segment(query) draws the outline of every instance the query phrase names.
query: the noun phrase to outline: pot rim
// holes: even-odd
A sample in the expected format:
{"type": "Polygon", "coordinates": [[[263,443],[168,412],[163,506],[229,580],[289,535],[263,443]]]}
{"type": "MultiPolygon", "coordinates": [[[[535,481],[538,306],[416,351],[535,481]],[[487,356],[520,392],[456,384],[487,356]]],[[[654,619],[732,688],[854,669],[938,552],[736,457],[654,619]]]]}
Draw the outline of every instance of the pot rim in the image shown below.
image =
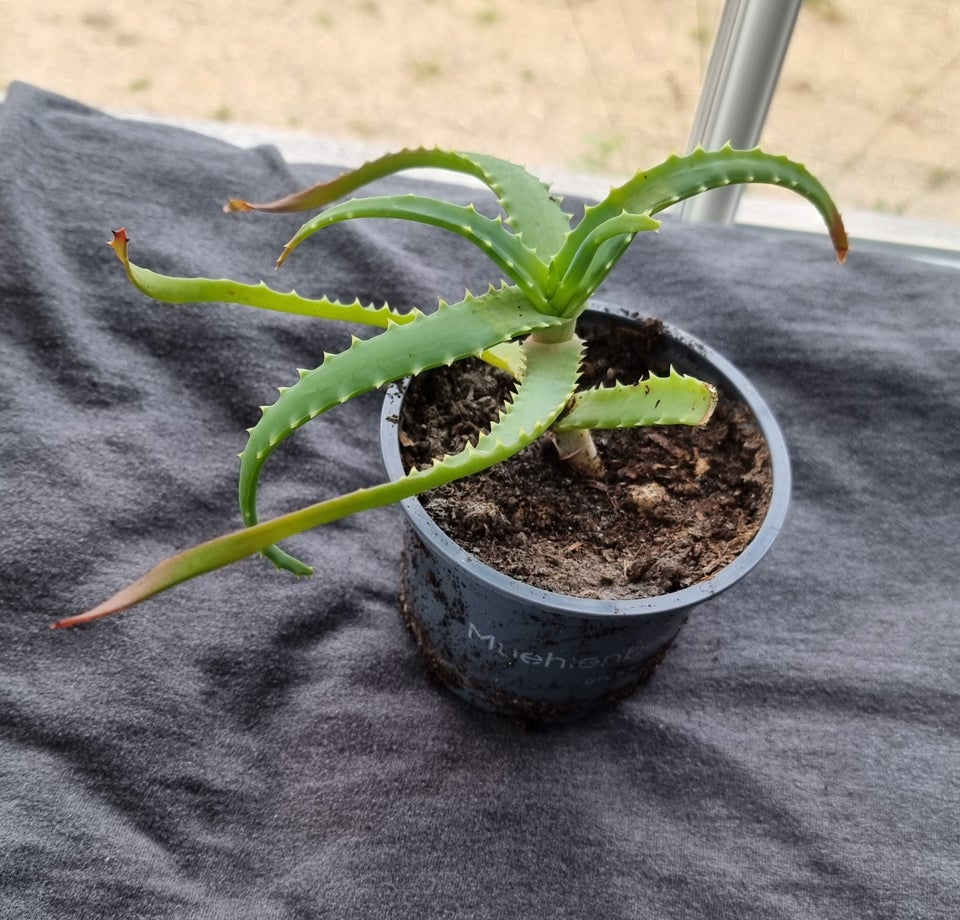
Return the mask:
{"type": "MultiPolygon", "coordinates": [[[[437,525],[415,497],[402,500],[400,504],[412,528],[450,565],[469,568],[499,593],[516,597],[520,603],[534,604],[545,610],[582,616],[649,616],[694,606],[731,587],[755,567],[770,548],[784,525],[791,495],[792,477],[786,441],[780,427],[768,406],[748,379],[727,359],[695,337],[664,321],[664,331],[670,339],[700,355],[723,380],[724,388],[749,406],[768,445],[773,482],[769,506],[758,532],[735,560],[704,581],[680,590],[648,598],[618,599],[584,598],[541,589],[510,577],[486,564],[460,546],[437,525]]],[[[391,384],[386,394],[381,414],[380,440],[381,454],[388,478],[394,480],[405,476],[397,433],[403,398],[411,378],[391,384]]],[[[647,318],[637,311],[600,301],[591,301],[590,311],[630,320],[647,318]]]]}

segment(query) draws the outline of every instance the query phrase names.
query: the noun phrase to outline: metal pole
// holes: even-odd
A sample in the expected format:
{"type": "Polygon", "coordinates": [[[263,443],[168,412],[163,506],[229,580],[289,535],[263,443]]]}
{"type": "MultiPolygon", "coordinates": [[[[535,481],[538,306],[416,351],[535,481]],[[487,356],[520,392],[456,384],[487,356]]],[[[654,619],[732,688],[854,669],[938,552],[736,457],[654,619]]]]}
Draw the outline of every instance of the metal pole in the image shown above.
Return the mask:
{"type": "MultiPolygon", "coordinates": [[[[690,151],[699,145],[707,149],[718,149],[729,141],[735,147],[748,149],[758,144],[800,8],[802,0],[727,0],[723,9],[689,142],[690,151]]],[[[729,224],[733,221],[743,189],[740,185],[711,191],[684,201],[676,209],[684,220],[729,224]]]]}

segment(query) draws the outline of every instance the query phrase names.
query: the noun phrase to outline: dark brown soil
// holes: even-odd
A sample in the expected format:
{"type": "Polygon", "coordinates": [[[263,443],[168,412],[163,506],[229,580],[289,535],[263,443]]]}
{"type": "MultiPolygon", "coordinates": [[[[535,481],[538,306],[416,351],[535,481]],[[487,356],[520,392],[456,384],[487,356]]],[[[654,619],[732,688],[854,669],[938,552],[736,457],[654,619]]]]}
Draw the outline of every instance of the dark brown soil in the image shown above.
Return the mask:
{"type": "MultiPolygon", "coordinates": [[[[768,450],[746,406],[725,400],[723,393],[712,421],[702,429],[674,426],[593,433],[607,473],[598,482],[577,475],[562,464],[549,438],[544,438],[498,467],[420,496],[424,506],[445,532],[484,562],[517,579],[545,589],[575,596],[603,598],[649,597],[696,584],[731,562],[757,533],[769,502],[771,475],[768,450]]],[[[509,376],[472,359],[421,375],[409,386],[399,433],[407,467],[426,465],[435,455],[458,450],[491,422],[513,386],[509,376]]],[[[650,370],[665,374],[667,367],[650,366],[648,355],[656,347],[663,328],[655,320],[634,328],[619,326],[615,335],[604,338],[600,325],[587,320],[578,329],[589,344],[581,386],[637,380],[650,370]]]]}

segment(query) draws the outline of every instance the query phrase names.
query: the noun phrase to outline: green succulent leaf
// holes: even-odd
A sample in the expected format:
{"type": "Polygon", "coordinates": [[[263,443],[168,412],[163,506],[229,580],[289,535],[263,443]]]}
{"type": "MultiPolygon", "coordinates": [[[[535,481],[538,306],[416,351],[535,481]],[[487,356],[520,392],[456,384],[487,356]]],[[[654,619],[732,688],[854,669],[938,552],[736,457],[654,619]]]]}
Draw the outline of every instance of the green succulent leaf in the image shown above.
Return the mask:
{"type": "Polygon", "coordinates": [[[511,226],[538,255],[545,262],[559,250],[570,227],[569,217],[562,212],[559,202],[550,196],[549,187],[521,166],[489,155],[418,148],[391,153],[371,161],[328,182],[320,183],[274,202],[258,204],[232,198],[225,207],[226,211],[248,211],[287,212],[313,210],[326,206],[377,180],[402,171],[421,168],[440,169],[468,175],[485,184],[495,195],[511,226]]]}
{"type": "Polygon", "coordinates": [[[666,377],[652,375],[636,384],[628,385],[618,383],[613,386],[597,388],[576,393],[566,409],[553,425],[555,431],[566,431],[581,429],[613,429],[657,425],[704,425],[709,421],[716,406],[718,397],[714,386],[687,375],[682,375],[672,368],[666,377]]]}
{"type": "MultiPolygon", "coordinates": [[[[225,279],[191,278],[162,275],[130,262],[128,251],[129,242],[125,229],[115,231],[110,244],[123,264],[132,283],[143,293],[158,301],[175,304],[196,303],[230,303],[297,315],[356,323],[384,329],[392,324],[401,325],[412,321],[417,313],[396,311],[386,306],[364,305],[357,300],[350,304],[324,298],[312,299],[303,297],[295,292],[278,292],[262,282],[252,285],[225,279]]],[[[483,351],[481,359],[518,377],[522,366],[522,357],[519,343],[505,342],[483,351]]]]}
{"type": "Polygon", "coordinates": [[[230,564],[258,552],[267,552],[273,544],[297,534],[365,510],[387,505],[493,466],[532,443],[548,429],[572,394],[579,372],[582,344],[578,338],[548,346],[528,340],[524,347],[527,368],[514,398],[488,432],[458,454],[445,457],[424,470],[415,470],[399,480],[355,491],[210,540],[167,559],[103,603],[86,612],[56,621],[51,628],[67,628],[117,613],[185,581],[230,564]]]}
{"type": "Polygon", "coordinates": [[[281,266],[294,249],[315,232],[340,222],[361,218],[389,218],[423,223],[455,233],[479,248],[542,309],[548,309],[543,293],[547,278],[547,266],[515,234],[504,228],[501,218],[490,218],[478,213],[472,205],[464,206],[417,195],[403,195],[352,199],[330,207],[305,223],[287,244],[276,264],[281,266]]]}
{"type": "Polygon", "coordinates": [[[646,213],[635,214],[624,212],[615,217],[609,218],[594,228],[582,242],[560,282],[553,299],[554,303],[564,308],[572,301],[577,308],[587,301],[616,263],[623,251],[630,245],[636,233],[660,229],[661,223],[646,213]]]}
{"type": "Polygon", "coordinates": [[[430,467],[411,471],[400,483],[408,480],[419,485],[416,494],[500,463],[531,444],[550,428],[571,399],[579,376],[583,342],[577,336],[557,343],[545,343],[529,337],[522,345],[525,359],[524,371],[514,396],[489,431],[480,435],[475,446],[469,445],[458,453],[434,460],[430,467]]]}
{"type": "MultiPolygon", "coordinates": [[[[251,432],[241,457],[239,496],[244,521],[248,526],[257,523],[257,493],[261,469],[275,447],[307,421],[360,394],[435,366],[446,365],[511,338],[553,325],[562,325],[562,320],[538,312],[515,287],[504,287],[479,297],[470,296],[454,306],[444,304],[433,314],[418,313],[412,322],[394,326],[368,340],[355,339],[349,349],[336,355],[326,355],[322,364],[314,370],[301,372],[300,379],[291,387],[282,389],[277,403],[263,409],[263,416],[251,432]]],[[[264,552],[277,566],[301,574],[308,574],[310,569],[275,546],[264,552]]]]}
{"type": "Polygon", "coordinates": [[[226,303],[249,306],[283,313],[350,322],[383,328],[392,323],[401,324],[412,320],[412,314],[392,310],[386,305],[378,306],[361,304],[359,300],[347,303],[322,298],[312,299],[301,296],[295,291],[281,292],[269,287],[265,283],[247,284],[227,279],[213,279],[198,277],[180,277],[164,275],[137,265],[129,259],[129,239],[124,228],[114,232],[114,239],[109,243],[124,266],[133,285],[143,293],[158,301],[174,304],[199,303],[226,303]]]}
{"type": "Polygon", "coordinates": [[[849,247],[838,209],[824,186],[801,164],[786,157],[767,154],[759,149],[735,150],[729,144],[719,150],[707,151],[699,148],[687,156],[672,156],[662,164],[648,171],[642,171],[610,195],[614,201],[622,194],[622,210],[654,214],[680,201],[708,190],[733,184],[768,184],[794,191],[809,201],[821,215],[827,227],[839,261],[843,261],[849,247]]]}
{"type": "MultiPolygon", "coordinates": [[[[581,221],[569,235],[554,261],[552,272],[555,277],[567,278],[567,302],[558,304],[561,308],[575,311],[585,305],[586,299],[570,271],[571,266],[595,231],[608,221],[624,213],[653,215],[678,202],[711,189],[745,183],[771,184],[795,191],[814,205],[825,221],[839,261],[844,260],[849,245],[838,209],[823,185],[800,164],[781,156],[773,156],[758,150],[735,150],[728,145],[717,151],[697,150],[685,157],[673,156],[652,169],[639,172],[626,183],[612,190],[602,202],[586,208],[581,221]]],[[[611,269],[627,247],[621,244],[603,263],[603,275],[611,269]]],[[[585,286],[596,290],[596,284],[585,286]]]]}
{"type": "Polygon", "coordinates": [[[483,169],[485,182],[495,194],[506,215],[506,221],[515,230],[526,245],[534,250],[543,262],[548,262],[562,246],[570,227],[570,216],[562,211],[560,200],[550,195],[549,186],[538,179],[522,167],[494,157],[472,153],[466,155],[483,169]]]}

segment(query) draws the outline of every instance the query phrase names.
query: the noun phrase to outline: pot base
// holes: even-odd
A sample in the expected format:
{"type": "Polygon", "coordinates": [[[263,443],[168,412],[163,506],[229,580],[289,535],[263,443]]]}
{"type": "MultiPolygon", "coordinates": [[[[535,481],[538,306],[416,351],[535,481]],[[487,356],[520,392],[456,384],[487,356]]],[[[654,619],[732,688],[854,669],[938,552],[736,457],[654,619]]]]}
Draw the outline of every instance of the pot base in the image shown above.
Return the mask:
{"type": "Polygon", "coordinates": [[[401,561],[401,578],[398,606],[402,621],[420,650],[424,664],[430,676],[442,686],[466,702],[480,709],[505,715],[527,728],[573,722],[595,711],[629,698],[647,684],[673,644],[674,639],[670,639],[658,652],[637,663],[631,681],[600,696],[585,701],[579,694],[563,699],[546,700],[521,696],[467,675],[437,651],[430,639],[430,631],[416,614],[408,596],[408,553],[404,551],[401,561]]]}
{"type": "Polygon", "coordinates": [[[483,709],[498,712],[527,725],[571,722],[597,709],[630,696],[648,682],[688,617],[689,606],[649,617],[572,615],[568,610],[551,609],[550,604],[504,605],[504,598],[486,593],[483,585],[448,567],[433,554],[415,531],[407,527],[402,558],[399,604],[401,617],[420,648],[429,673],[459,697],[483,709]]]}

